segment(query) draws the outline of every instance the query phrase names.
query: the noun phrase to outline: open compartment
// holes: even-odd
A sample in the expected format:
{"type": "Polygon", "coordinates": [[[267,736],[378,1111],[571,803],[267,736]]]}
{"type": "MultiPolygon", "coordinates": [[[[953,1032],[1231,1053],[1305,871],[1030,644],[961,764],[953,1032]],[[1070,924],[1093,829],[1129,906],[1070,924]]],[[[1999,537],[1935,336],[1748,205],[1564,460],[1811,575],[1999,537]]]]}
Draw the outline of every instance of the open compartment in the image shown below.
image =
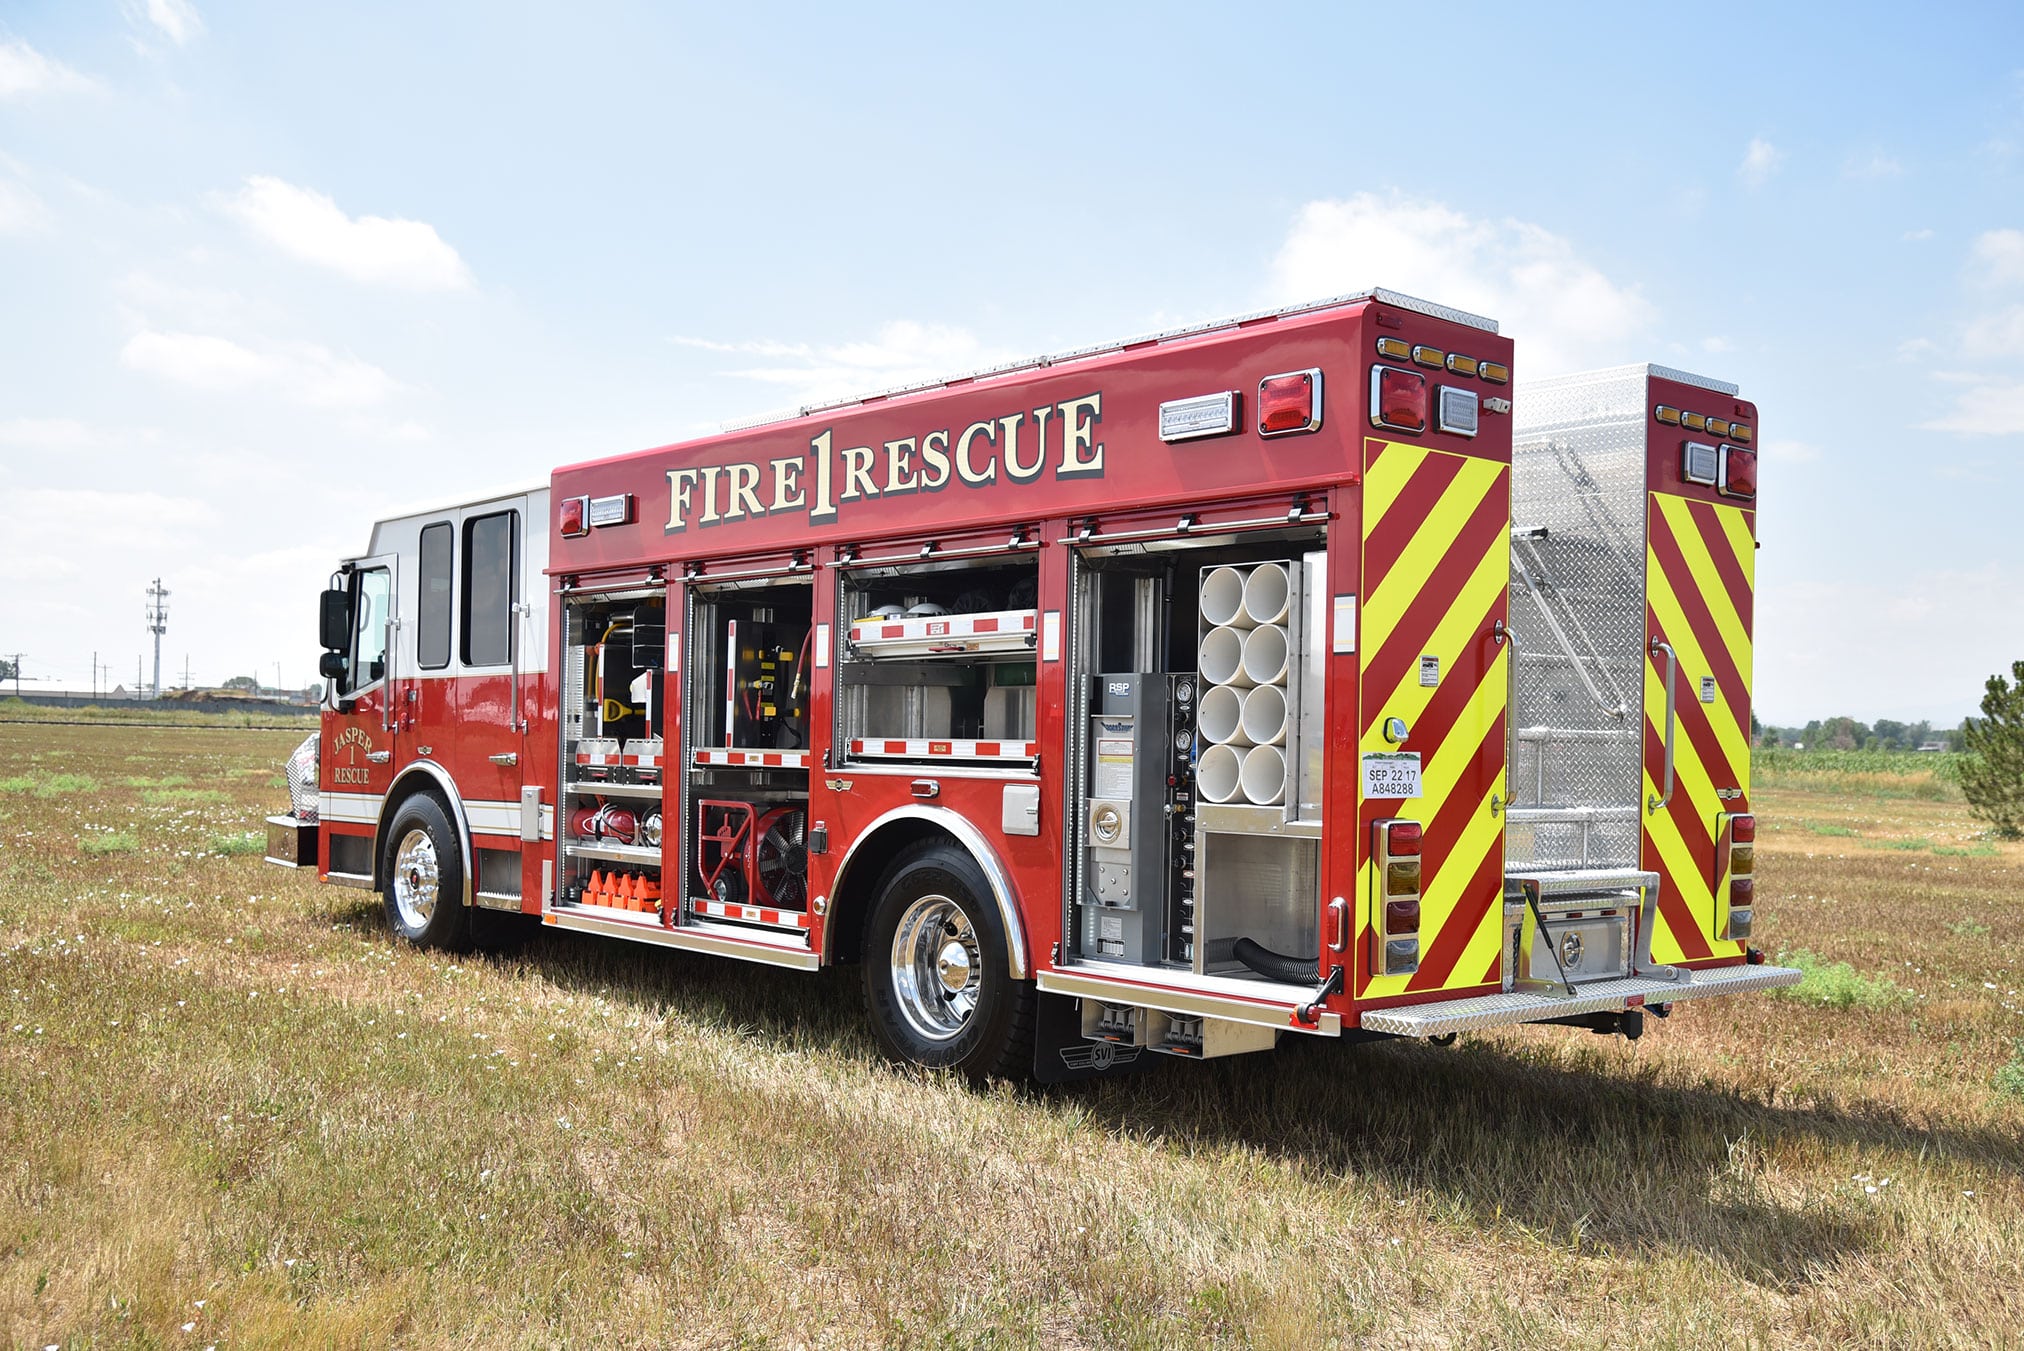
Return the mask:
{"type": "Polygon", "coordinates": [[[1076,824],[1078,864],[1070,884],[1068,930],[1081,957],[1248,979],[1307,982],[1318,965],[1320,804],[1322,797],[1322,615],[1326,558],[1321,527],[1303,526],[1210,538],[1175,538],[1082,548],[1075,561],[1076,824]]]}
{"type": "Polygon", "coordinates": [[[815,660],[813,581],[804,571],[778,575],[688,585],[688,716],[684,723],[683,899],[689,918],[805,933],[809,926],[806,847],[811,708],[815,660]]]}
{"type": "Polygon", "coordinates": [[[657,587],[572,596],[565,601],[560,712],[561,758],[558,902],[615,912],[629,918],[658,922],[663,910],[664,731],[667,717],[666,593],[657,587]]]}
{"type": "Polygon", "coordinates": [[[843,571],[838,615],[842,636],[837,669],[838,744],[848,758],[866,761],[948,761],[1029,766],[1037,760],[1037,562],[1031,552],[985,558],[939,559],[930,552],[923,557],[854,566],[843,571]]]}

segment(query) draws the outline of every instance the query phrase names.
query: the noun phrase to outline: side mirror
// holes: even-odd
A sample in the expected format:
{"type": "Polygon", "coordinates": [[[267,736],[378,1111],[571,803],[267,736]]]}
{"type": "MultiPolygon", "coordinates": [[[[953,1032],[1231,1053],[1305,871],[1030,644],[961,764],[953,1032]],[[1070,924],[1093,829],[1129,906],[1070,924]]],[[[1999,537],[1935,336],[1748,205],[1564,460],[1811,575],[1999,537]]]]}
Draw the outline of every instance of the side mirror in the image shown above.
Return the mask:
{"type": "MultiPolygon", "coordinates": [[[[319,627],[320,646],[333,653],[348,651],[350,646],[352,618],[349,593],[340,587],[323,591],[320,598],[319,627]]],[[[324,675],[332,674],[326,669],[324,675]]]]}
{"type": "Polygon", "coordinates": [[[318,674],[328,680],[341,681],[347,672],[348,660],[344,653],[337,651],[325,651],[319,661],[318,674]]]}

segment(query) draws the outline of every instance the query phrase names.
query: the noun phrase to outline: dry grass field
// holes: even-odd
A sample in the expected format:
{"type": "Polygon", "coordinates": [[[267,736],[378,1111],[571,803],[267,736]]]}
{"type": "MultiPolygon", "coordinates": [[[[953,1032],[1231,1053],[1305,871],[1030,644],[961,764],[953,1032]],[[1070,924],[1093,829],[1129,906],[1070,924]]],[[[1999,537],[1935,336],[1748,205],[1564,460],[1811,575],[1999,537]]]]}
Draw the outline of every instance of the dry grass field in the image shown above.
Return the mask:
{"type": "Polygon", "coordinates": [[[1951,791],[1920,773],[1777,771],[1760,796],[1760,941],[1817,969],[1802,991],[1686,1007],[1634,1044],[1558,1028],[1469,1037],[1453,1048],[1290,1042],[1279,1051],[1046,1094],[966,1086],[882,1065],[860,1023],[853,971],[806,977],[544,933],[510,956],[451,958],[394,947],[371,899],[266,868],[254,831],[285,795],[276,771],[296,732],[2,726],[0,760],[0,1337],[17,1346],[1178,1346],[2007,1345],[2024,1335],[2024,999],[2024,846],[1984,844],[1951,791]]]}

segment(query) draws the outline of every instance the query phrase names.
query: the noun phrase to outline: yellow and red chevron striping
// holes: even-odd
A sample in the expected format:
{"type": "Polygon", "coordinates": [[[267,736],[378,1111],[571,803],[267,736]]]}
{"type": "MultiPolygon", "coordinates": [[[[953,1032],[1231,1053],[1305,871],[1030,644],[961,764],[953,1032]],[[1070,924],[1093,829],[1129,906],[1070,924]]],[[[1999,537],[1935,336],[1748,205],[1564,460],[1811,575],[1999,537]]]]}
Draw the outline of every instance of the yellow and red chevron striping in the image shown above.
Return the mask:
{"type": "Polygon", "coordinates": [[[1501,793],[1505,765],[1506,651],[1492,636],[1508,611],[1509,467],[1497,460],[1372,439],[1366,442],[1360,655],[1362,751],[1392,751],[1382,732],[1387,718],[1401,718],[1410,729],[1405,748],[1422,754],[1422,796],[1410,801],[1366,800],[1360,810],[1356,995],[1382,1001],[1476,988],[1497,977],[1497,909],[1503,863],[1501,820],[1491,809],[1491,795],[1501,793]],[[1421,968],[1411,976],[1371,977],[1371,873],[1368,861],[1371,822],[1395,815],[1422,822],[1421,968]]]}
{"type": "MultiPolygon", "coordinates": [[[[1678,657],[1673,799],[1664,810],[1644,815],[1643,867],[1661,873],[1660,920],[1652,952],[1659,961],[1733,961],[1743,948],[1719,939],[1721,898],[1717,896],[1716,824],[1722,812],[1747,810],[1750,687],[1754,562],[1753,515],[1744,509],[1664,494],[1650,495],[1646,586],[1649,636],[1671,645],[1678,657]]],[[[1663,792],[1665,712],[1663,660],[1648,654],[1645,694],[1646,793],[1654,799],[1663,792]]]]}

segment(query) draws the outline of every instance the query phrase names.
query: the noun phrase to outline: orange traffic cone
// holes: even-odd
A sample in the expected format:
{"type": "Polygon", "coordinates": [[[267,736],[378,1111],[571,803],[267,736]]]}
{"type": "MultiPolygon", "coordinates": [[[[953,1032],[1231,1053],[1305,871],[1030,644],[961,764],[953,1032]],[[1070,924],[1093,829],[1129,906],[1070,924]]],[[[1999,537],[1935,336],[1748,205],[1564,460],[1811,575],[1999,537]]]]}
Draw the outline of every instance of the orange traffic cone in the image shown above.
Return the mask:
{"type": "Polygon", "coordinates": [[[619,908],[635,912],[638,907],[632,875],[628,873],[622,876],[615,890],[615,903],[619,908]]]}
{"type": "Polygon", "coordinates": [[[650,876],[642,876],[639,881],[636,892],[642,910],[658,915],[660,911],[660,888],[658,882],[650,876]]]}
{"type": "Polygon", "coordinates": [[[606,883],[602,870],[593,870],[584,888],[584,899],[586,903],[603,905],[607,903],[604,895],[606,883]]]}

